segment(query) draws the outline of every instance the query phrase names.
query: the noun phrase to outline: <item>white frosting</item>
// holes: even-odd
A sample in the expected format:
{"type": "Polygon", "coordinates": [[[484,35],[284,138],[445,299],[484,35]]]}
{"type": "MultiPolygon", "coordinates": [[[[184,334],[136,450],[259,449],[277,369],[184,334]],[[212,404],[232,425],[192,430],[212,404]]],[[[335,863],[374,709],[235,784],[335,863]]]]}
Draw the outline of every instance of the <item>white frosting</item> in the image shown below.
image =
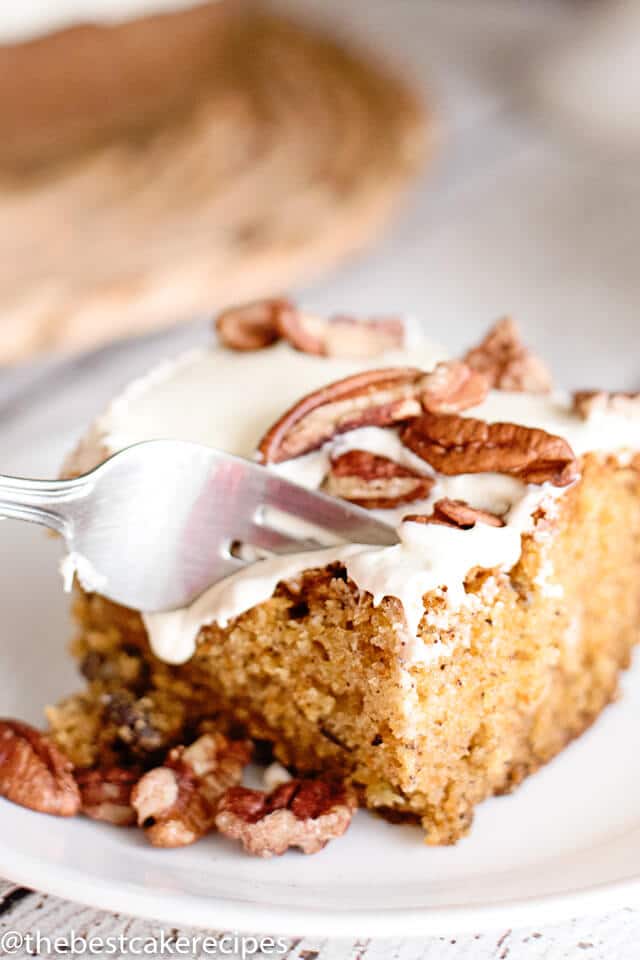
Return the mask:
{"type": "Polygon", "coordinates": [[[73,551],[64,557],[60,565],[60,570],[63,580],[63,585],[65,592],[70,592],[76,577],[87,591],[98,592],[105,589],[107,585],[107,578],[97,572],[89,560],[81,554],[73,551]]]}
{"type": "MultiPolygon", "coordinates": [[[[426,645],[415,635],[424,613],[423,594],[445,588],[449,610],[473,606],[479,599],[465,592],[465,579],[474,567],[508,571],[520,558],[522,534],[533,530],[533,513],[542,506],[548,512],[566,488],[525,484],[514,478],[497,474],[477,474],[452,477],[438,476],[429,498],[391,511],[376,511],[381,518],[398,525],[400,543],[388,548],[342,543],[317,551],[260,560],[207,590],[188,607],[167,613],[143,616],[155,654],[170,663],[180,663],[191,657],[200,627],[215,622],[223,626],[243,612],[271,597],[277,584],[309,569],[340,560],[359,588],[372,594],[375,605],[390,596],[401,600],[407,627],[399,643],[404,660],[427,662],[451,652],[446,641],[426,645]],[[479,523],[469,530],[399,521],[405,514],[430,512],[434,502],[442,497],[466,500],[476,507],[503,515],[506,526],[494,527],[479,523]]],[[[425,343],[413,344],[410,354],[395,353],[361,362],[314,357],[294,351],[285,344],[254,353],[238,353],[217,349],[193,352],[132,384],[97,423],[95,433],[111,452],[135,442],[155,438],[175,438],[208,444],[242,456],[250,456],[267,427],[306,392],[363,368],[409,364],[430,369],[443,352],[425,343]]],[[[640,448],[640,421],[601,413],[585,421],[572,413],[568,397],[494,392],[480,406],[466,413],[490,421],[508,421],[541,428],[567,439],[577,455],[590,451],[628,451],[640,448]]],[[[428,474],[431,468],[402,445],[395,430],[367,427],[343,435],[335,440],[333,450],[362,449],[387,456],[428,474]]],[[[319,485],[327,472],[329,451],[325,448],[272,468],[290,479],[313,488],[319,485]]],[[[560,595],[549,564],[539,571],[540,584],[549,598],[560,595]]],[[[428,622],[437,629],[448,630],[452,623],[428,622]]]]}
{"type": "Polygon", "coordinates": [[[197,5],[195,0],[6,0],[0,7],[0,43],[18,42],[34,36],[80,23],[112,23],[152,14],[169,12],[197,5]]]}
{"type": "Polygon", "coordinates": [[[165,438],[186,440],[210,445],[240,456],[251,457],[261,436],[275,420],[306,393],[364,369],[384,366],[409,365],[428,369],[445,356],[442,349],[426,344],[412,350],[411,355],[397,351],[363,362],[350,359],[328,359],[294,351],[283,342],[264,351],[238,352],[215,348],[191,351],[174,361],[163,364],[146,376],[135,381],[113,402],[105,415],[98,420],[97,429],[107,447],[113,452],[140,440],[165,438]]]}

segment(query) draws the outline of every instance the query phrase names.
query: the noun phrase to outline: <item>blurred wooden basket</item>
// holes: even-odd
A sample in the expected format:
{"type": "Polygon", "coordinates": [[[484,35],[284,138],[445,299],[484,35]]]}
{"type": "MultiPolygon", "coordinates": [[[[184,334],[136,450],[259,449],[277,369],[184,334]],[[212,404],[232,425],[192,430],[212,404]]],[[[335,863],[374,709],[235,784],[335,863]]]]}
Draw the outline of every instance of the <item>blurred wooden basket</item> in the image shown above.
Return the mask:
{"type": "Polygon", "coordinates": [[[0,47],[0,288],[0,362],[13,362],[40,350],[82,347],[192,317],[228,302],[278,290],[317,273],[372,240],[424,159],[428,128],[420,103],[398,77],[314,29],[292,23],[260,8],[225,0],[115,26],[80,26],[25,43],[0,47]]]}

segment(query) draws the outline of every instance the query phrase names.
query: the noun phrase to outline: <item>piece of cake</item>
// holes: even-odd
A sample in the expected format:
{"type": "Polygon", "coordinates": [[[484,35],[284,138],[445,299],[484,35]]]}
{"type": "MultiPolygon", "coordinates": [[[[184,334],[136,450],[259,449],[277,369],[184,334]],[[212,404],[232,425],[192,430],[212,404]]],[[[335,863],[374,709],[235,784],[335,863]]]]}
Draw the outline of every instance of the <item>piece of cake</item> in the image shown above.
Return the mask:
{"type": "Polygon", "coordinates": [[[502,321],[462,360],[442,361],[442,353],[392,319],[365,322],[342,316],[326,321],[305,314],[283,299],[226,312],[217,321],[222,344],[183,356],[130,386],[95,424],[66,464],[66,473],[81,473],[131,442],[163,436],[196,441],[257,458],[286,477],[369,507],[400,530],[398,546],[331,545],[314,552],[259,560],[207,591],[186,609],[151,616],[124,609],[79,586],[76,595],[73,651],[88,682],[85,690],[48,711],[54,739],[76,764],[143,763],[199,731],[203,722],[265,742],[289,771],[344,780],[362,804],[393,818],[421,820],[428,844],[453,844],[469,829],[475,803],[511,789],[588,727],[616,693],[620,670],[627,666],[640,624],[640,398],[587,392],[572,397],[552,392],[547,368],[523,346],[511,321],[502,321]]]}
{"type": "Polygon", "coordinates": [[[258,296],[313,276],[373,242],[423,164],[430,134],[419,99],[397,72],[311,24],[300,23],[259,0],[67,0],[21,0],[0,5],[0,288],[0,363],[14,362],[37,351],[88,347],[102,341],[201,316],[237,297],[258,296]]]}

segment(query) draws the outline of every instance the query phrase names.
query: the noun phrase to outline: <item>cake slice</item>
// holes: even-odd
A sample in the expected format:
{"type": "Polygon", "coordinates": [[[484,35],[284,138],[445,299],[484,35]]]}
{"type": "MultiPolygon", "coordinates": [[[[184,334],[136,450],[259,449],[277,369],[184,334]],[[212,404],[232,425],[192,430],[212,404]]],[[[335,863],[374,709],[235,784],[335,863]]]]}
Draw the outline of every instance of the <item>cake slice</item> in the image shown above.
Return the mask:
{"type": "Polygon", "coordinates": [[[66,465],[66,473],[80,473],[129,443],[157,436],[200,441],[260,460],[287,477],[367,506],[399,527],[399,546],[329,545],[311,553],[256,560],[181,610],[149,616],[114,605],[81,583],[76,586],[74,653],[87,680],[86,689],[48,711],[55,743],[80,767],[127,761],[143,764],[212,723],[221,731],[264,741],[290,772],[344,780],[362,804],[393,819],[420,820],[429,844],[453,844],[469,829],[477,802],[510,790],[589,726],[616,693],[620,670],[628,665],[640,624],[640,398],[587,392],[572,397],[551,392],[548,371],[522,344],[511,321],[502,321],[463,360],[443,361],[441,352],[403,330],[398,321],[324,320],[304,314],[286,300],[273,300],[225,313],[217,321],[221,344],[170,363],[130,387],[94,425],[66,465]]]}

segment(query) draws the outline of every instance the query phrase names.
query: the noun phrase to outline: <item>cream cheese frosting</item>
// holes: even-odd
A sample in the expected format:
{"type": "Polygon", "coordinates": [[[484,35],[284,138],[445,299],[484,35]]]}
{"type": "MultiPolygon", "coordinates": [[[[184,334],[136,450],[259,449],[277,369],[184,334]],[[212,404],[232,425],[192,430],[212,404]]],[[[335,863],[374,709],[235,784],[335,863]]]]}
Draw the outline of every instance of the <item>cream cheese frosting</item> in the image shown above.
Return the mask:
{"type": "MultiPolygon", "coordinates": [[[[425,593],[446,588],[447,604],[453,609],[471,605],[478,600],[464,590],[469,571],[476,567],[509,571],[520,559],[522,535],[533,530],[533,514],[541,507],[548,512],[566,488],[524,483],[510,476],[488,473],[437,477],[428,498],[393,510],[375,511],[381,519],[397,525],[400,543],[387,548],[344,543],[311,552],[262,559],[210,588],[187,607],[166,613],[142,615],[155,654],[169,663],[183,663],[192,655],[200,627],[214,622],[224,626],[246,610],[270,598],[279,582],[337,560],[346,566],[349,577],[378,604],[386,597],[398,597],[406,617],[405,659],[424,661],[448,653],[445,643],[426,646],[417,637],[425,593]],[[502,515],[506,523],[502,528],[479,523],[469,530],[401,521],[407,513],[430,513],[435,501],[443,497],[466,500],[475,507],[502,515]]],[[[207,444],[241,456],[252,456],[263,432],[288,408],[312,390],[363,369],[409,364],[429,370],[443,357],[443,351],[424,341],[412,343],[410,348],[361,361],[319,357],[297,352],[284,343],[248,354],[217,348],[193,351],[130,385],[96,423],[81,452],[83,469],[130,444],[148,439],[171,438],[207,444]]],[[[572,411],[569,396],[492,391],[484,402],[464,414],[492,422],[505,421],[542,429],[565,438],[578,456],[589,451],[616,452],[620,457],[640,448],[640,420],[602,411],[584,420],[572,411]]],[[[432,468],[403,445],[395,429],[368,427],[356,429],[335,438],[331,445],[334,454],[356,449],[382,455],[429,475],[432,468]]],[[[312,488],[320,486],[329,466],[328,446],[271,468],[289,479],[312,488]]],[[[551,597],[556,587],[550,570],[541,571],[551,597]]],[[[80,565],[77,575],[87,589],[93,588],[80,565]]]]}
{"type": "Polygon", "coordinates": [[[171,12],[197,5],[193,0],[12,0],[0,6],[0,43],[16,42],[79,23],[112,23],[152,14],[171,12]]]}

